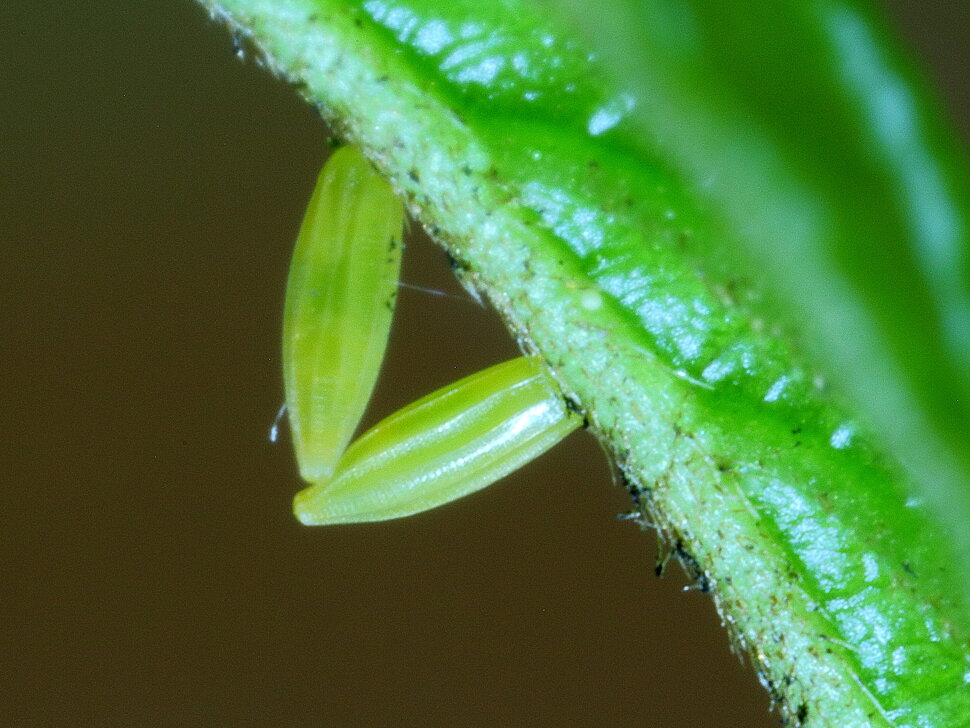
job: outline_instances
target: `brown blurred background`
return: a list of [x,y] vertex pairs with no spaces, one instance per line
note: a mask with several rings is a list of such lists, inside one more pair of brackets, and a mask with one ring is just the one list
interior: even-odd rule
[[[281,304],[292,240],[323,154],[326,129],[294,92],[249,61],[236,59],[228,34],[188,0],[0,3],[0,258],[1,402],[5,425],[0,444],[2,601],[0,726],[612,726],[697,727],[772,726],[778,723],[752,673],[732,655],[707,595],[685,591],[679,568],[660,581],[653,576],[655,538],[614,517],[628,506],[596,443],[583,433],[493,489],[419,517],[377,525],[307,530],[291,518],[288,501],[299,485],[288,441],[271,445],[266,436],[282,398],[279,351]],[[469,302],[451,278],[442,253],[416,236],[406,253],[405,281],[455,293],[462,301],[403,290],[388,362],[372,411],[384,414],[434,388],[516,352],[493,314]],[[966,2],[897,1],[892,10],[944,90],[965,133],[970,131],[970,81],[966,77],[970,14]]]

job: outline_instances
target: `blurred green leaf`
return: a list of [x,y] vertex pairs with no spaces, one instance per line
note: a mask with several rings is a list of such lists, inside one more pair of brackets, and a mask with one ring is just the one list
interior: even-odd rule
[[788,0],[755,3],[605,0],[593,17],[584,3],[563,1],[565,7],[612,70],[616,84],[634,99],[632,113],[642,148],[667,160],[720,224],[715,241],[731,254],[742,247],[773,288],[775,298],[804,326],[807,339],[836,382],[851,394],[892,448],[916,474],[922,488],[948,524],[965,564],[970,560],[970,266],[970,186],[966,154],[932,96],[868,3],[847,1],[807,3]]

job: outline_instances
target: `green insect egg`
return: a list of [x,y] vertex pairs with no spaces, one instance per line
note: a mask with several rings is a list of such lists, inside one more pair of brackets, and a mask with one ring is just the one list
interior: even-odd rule
[[345,453],[332,479],[319,483],[296,494],[293,511],[303,524],[313,525],[379,521],[410,515],[442,505],[489,485],[543,453],[583,423],[581,418],[567,408],[557,385],[538,363],[528,358],[518,358],[484,370],[434,392],[395,413],[361,436]]
[[299,232],[287,282],[283,329],[283,362],[287,409],[301,477],[310,482],[328,480],[355,430],[370,397],[385,353],[397,290],[404,214],[402,205],[387,182],[380,177],[356,147],[344,147],[333,153],[321,173]]

